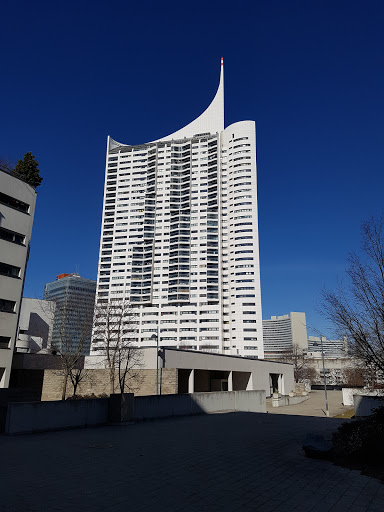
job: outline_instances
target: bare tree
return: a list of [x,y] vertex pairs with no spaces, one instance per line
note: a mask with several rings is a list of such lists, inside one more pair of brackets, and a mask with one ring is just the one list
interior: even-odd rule
[[10,161],[11,160],[0,158],[0,169],[1,169],[6,172],[11,173],[14,167],[14,163],[13,165]]
[[292,364],[293,365],[294,377],[296,383],[306,380],[314,381],[316,375],[316,371],[311,362],[308,358],[306,353],[298,344],[293,344],[291,349],[287,350],[279,359],[280,361]]
[[142,351],[137,344],[137,314],[133,306],[126,299],[114,300],[105,304],[97,304],[95,309],[93,339],[95,346],[102,356],[109,373],[110,385],[110,391],[112,395],[118,390],[122,394],[133,389],[132,388],[139,378],[143,355]]
[[340,336],[347,336],[351,349],[352,355],[365,362],[366,366],[382,373],[384,372],[384,246],[383,217],[378,219],[372,218],[362,225],[362,252],[360,256],[352,252],[349,257],[349,266],[347,270],[348,281],[347,285],[339,284],[338,289],[334,291],[325,290],[323,294],[322,309],[323,313],[335,326]]
[[344,385],[349,386],[356,386],[360,387],[365,385],[366,378],[365,377],[365,368],[360,366],[353,366],[355,367],[350,367],[343,370],[343,380]]

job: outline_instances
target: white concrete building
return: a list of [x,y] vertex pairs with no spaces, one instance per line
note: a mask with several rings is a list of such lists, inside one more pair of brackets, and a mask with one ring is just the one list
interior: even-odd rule
[[[139,317],[139,346],[154,345],[153,335],[159,336],[161,346],[166,346],[259,358],[264,356],[261,307],[258,224],[255,122],[241,121],[224,128],[224,95],[223,66],[221,62],[220,84],[212,103],[197,119],[169,136],[137,146],[122,144],[108,137],[106,171],[97,289],[98,303],[124,299],[137,306]],[[102,349],[102,340],[95,329],[92,341],[92,354]]]
[[[280,362],[250,359],[236,356],[180,350],[169,348],[163,348],[158,351],[154,348],[146,348],[142,351],[141,370],[157,370],[154,377],[160,380],[163,369],[177,369],[177,393],[186,393],[220,391],[257,390],[265,390],[267,397],[272,395],[274,389],[279,391],[280,395],[287,395],[295,389],[293,365]],[[84,367],[88,370],[96,371],[105,368],[105,358],[92,355],[85,357]]]
[[31,236],[36,199],[36,192],[32,186],[0,169],[0,388],[8,388],[13,355],[17,333],[17,327]]
[[322,349],[323,349],[325,357],[332,358],[343,358],[348,357],[348,347],[347,338],[340,340],[330,340],[323,336],[321,341],[320,337],[308,336],[308,356],[314,358],[321,357]]
[[263,320],[263,328],[264,346],[265,358],[278,358],[288,351],[292,349],[293,345],[296,345],[303,350],[307,350],[307,337],[306,318],[305,313],[297,312],[292,312],[288,315],[276,316],[272,316],[271,319]]
[[51,345],[52,334],[56,305],[55,301],[50,301],[23,297],[21,307],[18,330],[18,336],[16,342],[16,352],[27,353],[36,353],[42,350],[48,352]]

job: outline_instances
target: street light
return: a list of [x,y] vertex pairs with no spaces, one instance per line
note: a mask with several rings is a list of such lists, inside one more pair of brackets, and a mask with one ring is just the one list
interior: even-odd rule
[[320,335],[321,344],[322,362],[323,370],[324,384],[325,398],[326,412],[326,416],[329,417],[328,401],[327,394],[327,389],[326,376],[325,369],[324,354],[323,341],[323,337],[324,336]]
[[158,362],[159,348],[159,326],[157,326],[157,334],[152,334],[151,339],[156,339],[156,395],[160,394],[159,393],[159,366]]

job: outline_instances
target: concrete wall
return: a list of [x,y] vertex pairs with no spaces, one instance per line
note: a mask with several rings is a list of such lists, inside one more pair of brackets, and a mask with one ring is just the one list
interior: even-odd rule
[[[97,396],[104,394],[110,394],[111,390],[110,386],[109,371],[104,368],[99,370],[86,370],[86,376],[79,386],[77,392],[78,395],[89,395],[94,394]],[[137,396],[148,395],[152,395],[156,393],[156,370],[140,370],[134,372],[138,375],[127,380],[127,392],[132,392]],[[63,376],[61,370],[45,370],[41,400],[46,401],[61,400],[63,381]],[[159,372],[159,384],[162,395],[171,394],[176,394],[178,391],[178,384],[177,369],[172,369],[162,368]],[[73,390],[71,383],[68,381],[67,392],[67,397],[72,396]],[[117,373],[116,375],[116,385],[118,385]]]
[[[62,429],[107,424],[109,416],[109,399],[89,399],[87,400],[19,403],[12,403],[8,404],[5,428],[5,434],[12,435]],[[240,391],[238,392],[222,392],[175,395],[135,397],[133,403],[133,415],[131,419],[140,420],[229,411],[266,412],[265,391]],[[131,418],[125,417],[124,421]]]
[[264,390],[259,391],[235,391],[235,410],[243,412],[266,412],[266,395]]
[[220,412],[227,411],[260,412],[266,412],[265,391],[233,391],[231,392],[218,392],[185,394],[181,395],[155,396],[139,397],[135,398],[134,413],[134,418],[138,420],[177,416]]
[[384,396],[384,389],[375,389],[369,390],[371,389],[357,388],[342,388],[343,402],[345,406],[354,406],[354,395],[375,396]]
[[84,427],[103,424],[107,423],[108,413],[108,399],[102,399],[94,400],[90,399],[88,400],[43,402],[19,403],[9,403],[5,428],[5,433],[10,435],[15,434],[29,433],[77,427]]
[[14,389],[10,388],[0,388],[0,432],[4,432],[7,412],[7,409],[9,402],[17,402],[40,401],[40,393],[34,389],[27,387],[23,388]]
[[309,399],[310,397],[309,395],[305,396],[296,396],[292,397],[285,395],[283,396],[279,396],[279,398],[277,399],[272,398],[272,406],[275,407],[294,405],[301,403]]
[[368,416],[372,414],[374,409],[384,406],[384,397],[359,395],[354,395],[353,397],[354,401],[355,417],[363,417]]

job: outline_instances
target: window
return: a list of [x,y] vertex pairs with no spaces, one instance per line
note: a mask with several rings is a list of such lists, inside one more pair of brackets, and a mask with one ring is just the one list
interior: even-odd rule
[[28,213],[29,211],[29,206],[28,204],[14,198],[5,194],[0,192],[0,203],[4,204],[10,207],[20,211],[24,213]]
[[0,262],[0,274],[11,277],[15,278],[19,278],[20,276],[20,268],[15,266]]
[[0,311],[5,312],[13,313],[15,312],[15,308],[16,302],[3,299],[0,299]]
[[11,338],[9,337],[4,336],[0,336],[0,349],[8,349],[9,347],[10,342]]
[[7,229],[5,228],[0,227],[0,239],[6,240],[20,245],[24,245],[25,243],[25,236],[23,235]]

